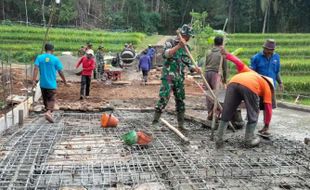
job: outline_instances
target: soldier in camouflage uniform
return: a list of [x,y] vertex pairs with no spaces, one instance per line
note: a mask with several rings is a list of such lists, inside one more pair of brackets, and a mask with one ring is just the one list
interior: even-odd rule
[[100,45],[98,48],[97,52],[96,53],[96,64],[97,68],[96,68],[99,80],[101,78],[104,72],[104,65],[105,67],[104,63],[105,65],[104,61],[104,57],[103,46]]
[[164,53],[163,58],[164,56],[165,61],[163,65],[161,78],[162,82],[160,88],[159,96],[160,98],[157,103],[155,107],[155,111],[154,118],[152,124],[156,125],[159,121],[162,111],[166,106],[169,100],[171,91],[172,91],[175,97],[177,116],[178,123],[178,127],[182,129],[186,129],[184,126],[184,118],[185,106],[184,101],[185,97],[184,84],[184,70],[186,66],[188,67],[191,72],[200,72],[200,69],[194,66],[186,52],[184,47],[191,36],[193,36],[191,27],[187,25],[183,25],[180,31],[183,39],[175,38],[177,39],[171,39],[165,42]]

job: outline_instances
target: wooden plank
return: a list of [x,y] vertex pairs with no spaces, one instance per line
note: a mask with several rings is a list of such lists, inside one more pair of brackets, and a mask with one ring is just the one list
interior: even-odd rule
[[129,85],[132,83],[129,81],[113,81],[112,84],[115,85]]

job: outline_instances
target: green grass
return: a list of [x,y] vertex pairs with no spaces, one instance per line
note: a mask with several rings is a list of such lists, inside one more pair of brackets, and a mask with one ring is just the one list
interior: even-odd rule
[[[89,41],[93,43],[93,48],[96,49],[99,45],[103,45],[106,52],[118,52],[122,50],[125,43],[131,43],[136,46],[139,46],[146,38],[146,34],[135,32],[128,33],[116,32],[109,32],[101,30],[86,30],[74,29],[52,28],[50,29],[48,41],[53,43],[55,47],[56,55],[63,51],[70,51],[75,54],[82,45]],[[28,27],[16,25],[17,26],[8,26],[0,25],[0,55],[2,58],[8,56],[20,62],[30,62],[41,51],[43,40],[45,33],[45,28],[39,27]]]
[[[244,49],[242,53],[237,56],[245,63],[249,64],[251,57],[255,55],[258,52],[262,51],[262,46],[265,40],[269,38],[275,39],[277,44],[276,52],[280,55],[281,67],[281,72],[282,78],[285,88],[285,93],[298,94],[302,94],[310,97],[310,33],[306,34],[279,34],[248,34],[245,33],[241,34],[230,34],[227,36],[228,40],[226,46],[229,51],[233,51],[241,47]],[[204,47],[208,46],[207,38],[206,38],[199,41],[198,44]],[[230,63],[229,66],[232,75],[236,73],[235,70],[234,65]],[[300,100],[302,104],[307,104],[310,102],[309,98],[304,98]]]
[[140,43],[136,46],[137,53],[138,52],[139,52],[147,48],[148,46],[148,44],[156,45],[158,41],[159,41],[165,36],[159,35],[151,35],[153,36],[148,36]]

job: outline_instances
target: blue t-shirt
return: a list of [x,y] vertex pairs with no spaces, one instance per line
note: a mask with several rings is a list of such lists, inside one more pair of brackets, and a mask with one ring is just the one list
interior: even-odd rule
[[61,71],[63,68],[63,66],[59,59],[55,56],[51,54],[45,53],[46,54],[42,54],[37,57],[34,64],[37,66],[38,66],[40,73],[40,87],[42,88],[51,89],[55,89],[57,88],[57,84],[56,79],[57,71]]
[[264,52],[259,52],[251,58],[251,61],[250,68],[258,73],[272,78],[274,82],[274,86],[276,86],[276,79],[278,74],[279,74],[281,66],[280,65],[280,56],[276,53],[274,53],[269,59],[262,53]]
[[147,53],[148,56],[152,59],[155,53],[155,49],[153,48],[148,48]]

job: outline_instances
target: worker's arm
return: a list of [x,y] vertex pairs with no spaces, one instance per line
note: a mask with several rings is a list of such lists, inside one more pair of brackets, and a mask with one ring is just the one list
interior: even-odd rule
[[79,61],[76,66],[77,69],[81,64],[84,57],[81,57]]
[[224,58],[222,66],[223,76],[223,77],[222,81],[225,85],[227,81],[227,62]]
[[276,77],[276,81],[278,82],[279,86],[279,90],[282,91],[284,90],[284,86],[283,85],[282,80],[279,73],[278,73]]
[[64,74],[62,70],[59,70],[58,73],[62,80],[65,85],[67,85],[67,84]]
[[152,66],[152,61],[150,56],[148,60],[149,70],[153,69],[151,68]]
[[39,69],[37,65],[35,65],[33,72],[33,80],[32,78],[33,88],[35,86],[37,82],[37,78]]
[[60,60],[57,58],[56,61],[55,68],[58,72],[58,73],[62,80],[65,85],[67,85],[67,84],[63,71],[63,66]]
[[270,103],[264,103],[264,121],[265,127],[267,127],[268,129],[271,120],[272,114],[272,104]]
[[184,45],[181,41],[180,39],[180,42],[175,46],[171,48],[165,50],[164,54],[166,58],[170,58],[174,56],[173,55],[181,48],[185,46]]
[[257,65],[256,56],[254,55],[250,60],[250,68],[255,71],[257,72]]
[[280,62],[280,58],[278,55],[278,61],[277,68],[276,73],[277,71],[276,75],[277,73],[276,78],[276,80],[279,85],[279,90],[281,91],[285,90],[284,89],[282,81],[280,74],[281,66]]
[[226,59],[233,62],[236,66],[237,67],[237,71],[240,73],[241,72],[245,72],[250,71],[250,68],[246,65],[237,57],[229,53],[224,50],[224,52],[222,51],[223,54],[226,55]]

